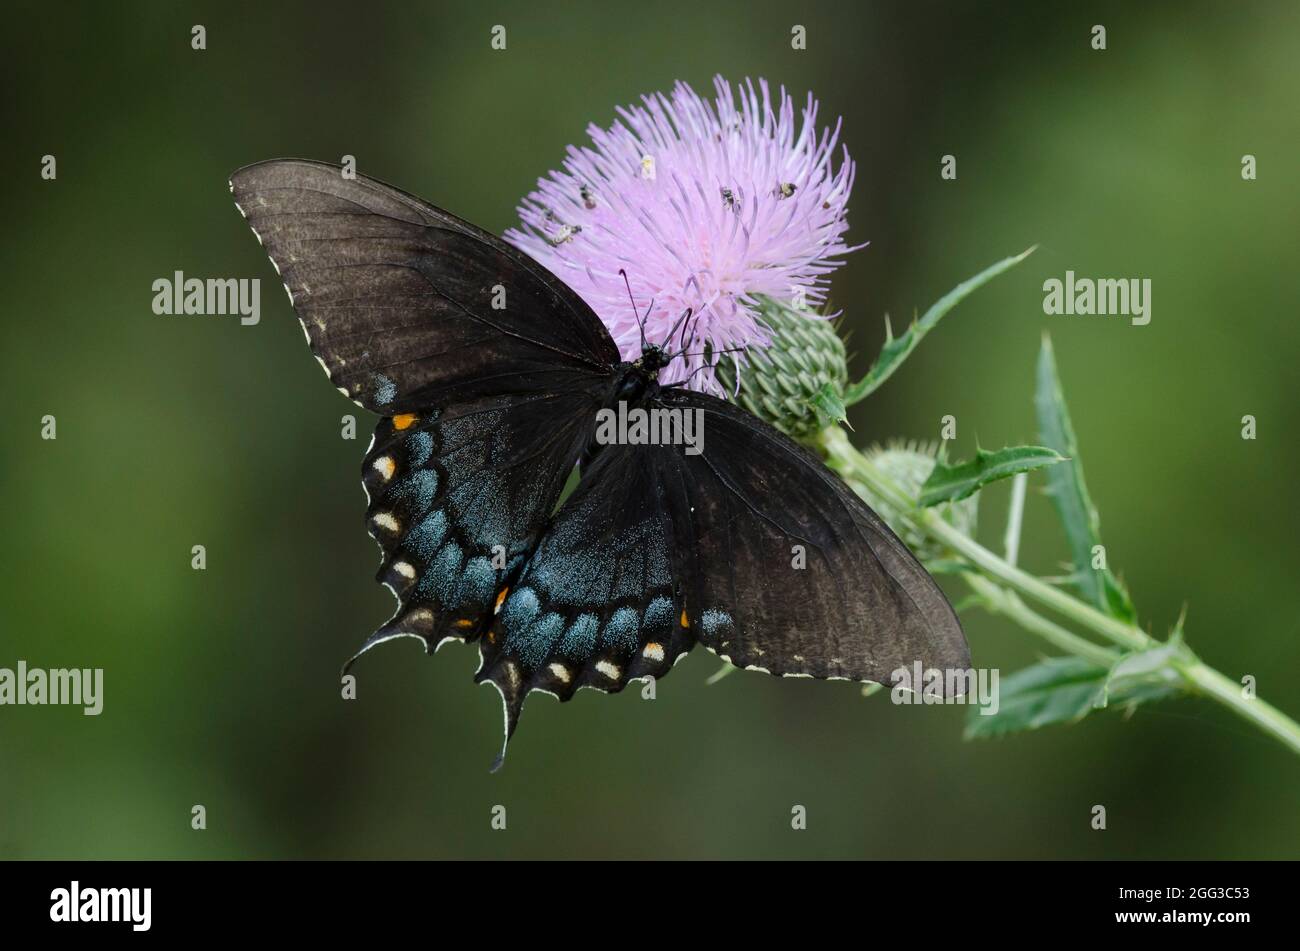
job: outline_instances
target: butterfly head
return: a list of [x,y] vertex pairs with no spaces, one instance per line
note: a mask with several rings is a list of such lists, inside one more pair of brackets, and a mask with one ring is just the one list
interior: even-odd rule
[[642,352],[633,365],[651,378],[657,378],[658,372],[669,365],[679,354],[671,353],[668,348],[679,327],[685,330],[684,326],[694,310],[688,307],[669,333],[663,345],[649,342],[646,335],[645,321],[654,305],[654,299],[651,300],[644,315],[638,311],[626,270],[619,268],[619,274],[623,279],[630,303],[636,317],[641,340]]
[[637,366],[652,375],[656,374],[671,362],[671,357],[665,349],[656,344],[648,343],[643,348],[641,356],[636,362]]

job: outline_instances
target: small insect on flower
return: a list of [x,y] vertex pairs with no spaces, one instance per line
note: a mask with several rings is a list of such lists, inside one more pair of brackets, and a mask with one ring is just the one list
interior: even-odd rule
[[576,225],[563,225],[555,232],[547,236],[547,239],[550,244],[557,247],[571,240],[577,234],[581,233],[583,227]]
[[[763,80],[734,87],[718,76],[711,101],[680,82],[670,93],[642,96],[641,104],[620,108],[614,125],[589,127],[590,145],[569,147],[561,169],[549,173],[520,204],[520,226],[504,236],[560,277],[592,307],[612,335],[625,360],[641,356],[642,338],[663,345],[675,324],[681,337],[666,348],[676,356],[660,375],[662,383],[685,381],[694,389],[722,393],[712,365],[719,353],[734,353],[736,368],[743,372],[746,348],[767,345],[770,336],[759,315],[759,298],[796,299],[811,313],[824,305],[829,276],[852,248],[846,242],[847,208],[855,167],[839,140],[839,125],[819,127],[817,102],[810,94],[800,111],[784,89],[774,93]],[[631,303],[620,272],[625,272],[631,287]],[[689,326],[677,322],[689,310]]]

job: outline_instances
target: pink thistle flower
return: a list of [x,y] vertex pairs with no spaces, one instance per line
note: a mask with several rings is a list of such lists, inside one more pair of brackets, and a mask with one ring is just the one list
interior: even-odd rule
[[[669,98],[660,92],[642,97],[642,105],[618,109],[619,118],[609,130],[589,125],[590,147],[569,147],[561,171],[552,171],[518,207],[522,227],[505,232],[509,240],[558,275],[590,305],[609,329],[624,359],[636,359],[642,350],[641,327],[619,270],[625,270],[647,340],[680,355],[660,375],[664,383],[687,379],[695,389],[717,389],[703,347],[714,352],[767,344],[769,335],[757,317],[756,296],[767,296],[812,309],[824,304],[829,275],[851,249],[843,240],[854,166],[845,147],[837,170],[831,167],[841,127],[817,129],[817,103],[810,93],[797,126],[793,101],[783,88],[774,104],[766,81],[748,82],[734,94],[730,83],[717,76],[712,104],[679,81]],[[684,336],[679,321],[688,307],[693,312]],[[675,324],[680,330],[671,342],[667,339]]]

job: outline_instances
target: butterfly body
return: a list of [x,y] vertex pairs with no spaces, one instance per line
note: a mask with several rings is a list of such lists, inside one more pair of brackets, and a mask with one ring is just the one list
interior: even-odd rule
[[657,367],[653,370],[639,362],[621,364],[615,369],[611,399],[607,402],[607,406],[619,401],[639,405],[652,399],[658,395],[660,386],[658,382]]
[[[481,661],[476,680],[493,684],[503,695],[508,741],[528,694],[537,689],[567,700],[583,686],[613,692],[635,679],[663,677],[696,643],[742,667],[783,675],[891,683],[900,667],[966,668],[970,656],[959,624],[942,592],[898,538],[810,451],[728,402],[658,378],[671,357],[670,342],[647,342],[636,360],[624,360],[596,315],[563,282],[517,249],[442,210],[384,184],[321,163],[287,160],[249,166],[231,177],[236,202],[275,263],[315,355],[339,391],[381,417],[363,464],[368,529],[382,550],[378,579],[394,590],[398,609],[358,652],[396,637],[415,636],[431,651],[451,639],[478,643]],[[697,419],[707,439],[694,448],[679,441],[602,439],[597,418],[617,407]],[[562,490],[576,464],[582,474],[572,494],[560,504]]]

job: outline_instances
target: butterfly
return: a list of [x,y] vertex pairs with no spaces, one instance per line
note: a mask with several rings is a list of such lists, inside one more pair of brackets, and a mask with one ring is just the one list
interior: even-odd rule
[[[971,660],[961,626],[940,588],[896,535],[813,453],[733,403],[657,377],[672,357],[672,341],[647,342],[637,360],[625,361],[600,319],[574,291],[523,252],[467,222],[386,184],[324,163],[281,159],[244,167],[230,178],[235,201],[283,281],[313,353],[341,394],[381,417],[363,463],[367,526],[383,552],[377,578],[397,596],[397,609],[348,663],[379,643],[414,636],[432,653],[449,640],[477,643],[481,662],[474,679],[495,685],[504,701],[505,736],[498,767],[530,691],[544,691],[566,702],[582,686],[615,693],[634,680],[664,677],[697,643],[736,666],[782,676],[895,683],[899,668],[967,669]],[[617,407],[675,412],[699,421],[700,443],[596,440],[598,416]],[[561,505],[561,494],[576,465],[581,478]]]

